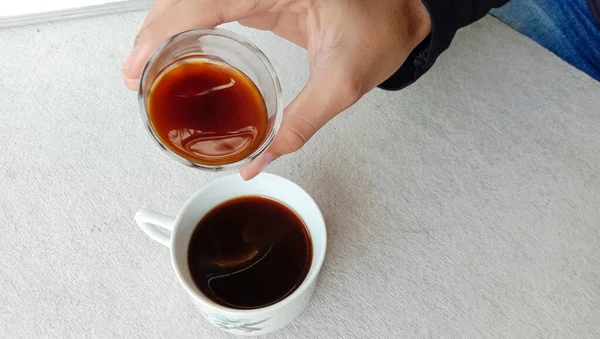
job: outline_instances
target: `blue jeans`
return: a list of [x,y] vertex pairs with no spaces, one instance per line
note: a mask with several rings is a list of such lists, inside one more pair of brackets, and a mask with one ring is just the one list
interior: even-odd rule
[[600,82],[600,28],[594,20],[586,0],[512,0],[501,8],[495,9],[490,13],[523,34],[534,40],[580,70],[588,74]]

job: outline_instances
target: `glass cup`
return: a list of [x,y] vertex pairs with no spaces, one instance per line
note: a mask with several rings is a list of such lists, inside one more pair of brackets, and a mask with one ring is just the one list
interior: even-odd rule
[[[138,94],[138,99],[142,118],[151,136],[163,151],[178,161],[191,167],[209,170],[230,170],[237,169],[246,165],[265,151],[273,141],[281,124],[283,112],[282,94],[279,80],[272,65],[262,51],[252,43],[239,35],[229,31],[217,28],[202,28],[190,30],[177,34],[160,45],[149,58],[142,72]],[[218,165],[202,164],[180,156],[163,143],[157,134],[150,119],[148,101],[153,85],[163,71],[179,61],[192,57],[196,59],[202,59],[224,63],[239,70],[252,80],[260,92],[266,105],[267,115],[267,123],[266,136],[258,148],[244,159],[231,163]]]

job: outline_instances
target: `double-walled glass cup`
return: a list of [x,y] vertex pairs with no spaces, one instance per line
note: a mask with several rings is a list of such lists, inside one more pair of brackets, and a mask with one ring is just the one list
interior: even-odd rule
[[[262,51],[252,43],[237,34],[218,28],[201,28],[183,32],[172,37],[159,46],[153,53],[145,65],[141,76],[138,97],[142,118],[148,130],[152,137],[162,150],[175,159],[184,164],[192,167],[210,170],[230,170],[237,169],[247,164],[264,152],[273,141],[279,129],[282,120],[283,108],[281,88],[278,78],[272,65]],[[152,124],[148,104],[154,83],[158,80],[162,72],[180,61],[190,58],[224,63],[239,70],[252,80],[262,95],[266,107],[267,117],[267,124],[264,138],[256,150],[244,158],[235,162],[216,165],[199,163],[181,156],[164,143],[157,134]]]

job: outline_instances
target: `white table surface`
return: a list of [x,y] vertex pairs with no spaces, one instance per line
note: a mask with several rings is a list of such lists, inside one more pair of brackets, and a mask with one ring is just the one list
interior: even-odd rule
[[[293,324],[267,338],[600,338],[600,84],[494,19],[487,18],[459,33],[452,47],[423,79],[403,92],[374,91],[319,132],[303,150],[274,164],[270,171],[294,180],[313,195],[326,217],[329,239],[327,256],[312,303]],[[125,90],[119,68],[145,15],[141,12],[0,30],[0,338],[229,338],[203,320],[173,275],[167,250],[144,235],[132,220],[137,208],[147,206],[172,215],[197,188],[219,176],[187,168],[169,159],[155,146],[141,124],[135,94]],[[272,60],[281,77],[286,100],[290,100],[307,77],[304,52],[267,33],[252,31],[228,25],[257,43]]]

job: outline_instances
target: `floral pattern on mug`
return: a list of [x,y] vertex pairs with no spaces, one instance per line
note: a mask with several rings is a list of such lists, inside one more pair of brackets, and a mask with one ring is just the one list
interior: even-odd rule
[[216,315],[210,315],[203,312],[204,315],[215,325],[220,328],[224,330],[235,331],[243,331],[248,333],[257,331],[261,331],[269,327],[265,323],[271,319],[271,317],[257,321],[253,321],[249,319],[237,319],[229,318],[224,316]]

